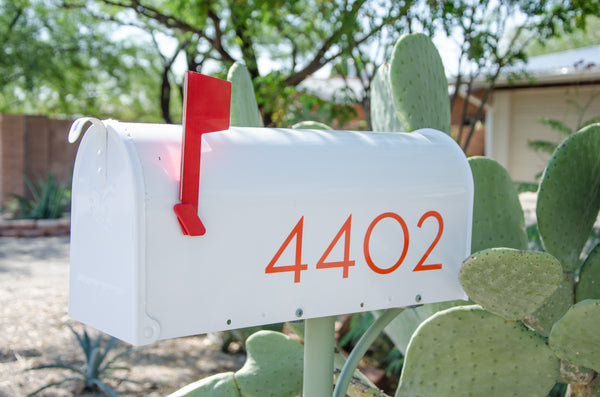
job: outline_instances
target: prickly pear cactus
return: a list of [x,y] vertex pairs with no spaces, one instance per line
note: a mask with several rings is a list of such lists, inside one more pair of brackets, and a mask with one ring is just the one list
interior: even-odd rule
[[227,79],[232,84],[230,118],[230,126],[256,127],[263,127],[263,122],[259,111],[250,74],[245,66],[236,62],[231,67],[228,72]]
[[538,193],[537,212],[538,227],[545,250],[560,260],[565,270],[569,272],[578,269],[580,254],[591,232],[600,207],[600,124],[595,124],[567,137],[557,148],[551,158],[544,172]]
[[505,247],[523,250],[527,248],[527,237],[524,216],[518,197],[516,189],[506,169],[494,160],[484,157],[470,157],[469,161],[474,181],[474,197],[472,239],[471,253],[494,247]]
[[544,339],[537,334],[530,331],[520,323],[508,321],[483,309],[479,306],[461,306],[442,311],[429,318],[418,328],[410,342],[405,358],[404,366],[396,396],[449,396],[533,396],[545,397],[558,380],[560,363],[547,346]]
[[246,346],[248,357],[245,364],[236,374],[236,379],[244,397],[278,397],[298,395],[302,391],[303,371],[303,348],[300,343],[283,334],[266,331],[260,331],[248,338]]
[[390,65],[386,63],[380,66],[375,73],[371,86],[370,101],[370,108],[371,124],[373,131],[384,132],[400,132],[405,130],[398,116],[393,97],[390,80]]
[[600,245],[598,245],[592,251],[582,266],[579,275],[579,281],[576,286],[575,293],[576,302],[579,302],[588,299],[600,299]]
[[233,372],[227,372],[225,373],[217,374],[187,385],[184,387],[169,395],[168,397],[239,397],[240,395],[239,389],[235,381],[235,377]]
[[571,363],[580,366],[590,368],[600,373],[600,300],[594,300],[590,299],[577,303],[553,326],[549,339],[549,345],[558,357]]
[[212,376],[186,386],[170,395],[169,397],[284,397],[292,397],[301,393],[303,368],[303,347],[300,343],[281,333],[272,331],[259,331],[248,338],[246,342],[247,360],[244,366],[235,373],[231,372],[219,374]]
[[420,33],[402,35],[393,49],[389,74],[394,103],[400,120],[406,131],[412,131],[422,128],[434,128],[450,135],[450,105],[448,93],[448,84],[440,55],[435,46],[427,35]]
[[[448,396],[481,395],[502,396],[509,395],[546,396],[555,382],[568,383],[567,396],[572,397],[599,396],[600,347],[600,248],[596,248],[587,256],[577,278],[579,258],[598,214],[600,200],[600,124],[587,128],[568,138],[553,154],[540,185],[538,204],[538,221],[542,215],[541,238],[548,246],[548,252],[523,251],[507,248],[494,248],[476,252],[463,263],[459,277],[461,284],[471,299],[481,306],[452,308],[438,313],[421,324],[410,339],[397,396],[442,395]],[[474,218],[482,217],[485,200],[489,198],[495,203],[490,208],[506,205],[507,198],[488,186],[483,196],[477,194],[477,180],[493,181],[494,186],[501,179],[507,190],[511,182],[503,172],[491,172],[484,178],[486,167],[497,168],[490,160],[472,159],[471,164],[476,187]],[[474,241],[479,229],[492,236],[495,224],[499,225],[495,232],[501,234],[520,229],[521,220],[510,223],[517,227],[505,229],[502,217],[491,216],[486,228],[473,227]],[[579,221],[583,229],[571,233]],[[514,240],[520,244],[520,237]]]
[[506,319],[515,321],[521,319],[537,310],[542,304],[559,286],[563,278],[562,268],[558,260],[546,253],[533,251],[522,251],[505,248],[494,248],[475,253],[464,262],[460,270],[459,279],[468,296],[489,311]]
[[549,335],[553,325],[559,320],[574,303],[574,281],[572,275],[564,274],[562,282],[552,295],[534,312],[523,318],[524,323],[531,328],[545,336]]

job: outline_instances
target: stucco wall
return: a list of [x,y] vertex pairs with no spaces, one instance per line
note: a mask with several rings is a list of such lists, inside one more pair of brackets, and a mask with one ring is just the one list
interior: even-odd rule
[[[600,85],[593,85],[531,88],[505,89],[495,91],[492,106],[491,120],[486,133],[486,154],[500,162],[509,172],[513,180],[521,182],[534,182],[536,174],[543,170],[550,156],[540,152],[536,152],[529,148],[527,143],[532,140],[542,140],[558,142],[564,140],[564,135],[539,122],[540,117],[548,117],[563,122],[574,130],[581,117],[585,120],[600,116]],[[583,107],[589,103],[584,115],[578,107]]]

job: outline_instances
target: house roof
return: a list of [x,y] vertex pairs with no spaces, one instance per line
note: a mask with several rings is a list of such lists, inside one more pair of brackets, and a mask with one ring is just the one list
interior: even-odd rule
[[[506,68],[495,83],[496,88],[548,85],[569,83],[594,82],[600,82],[600,44],[538,56],[530,57],[526,63],[522,63]],[[362,100],[365,95],[364,87],[359,78],[353,77],[345,78],[338,76],[334,76],[327,78],[320,78],[312,76],[303,81],[297,88],[327,101],[333,101],[339,105]],[[454,79],[449,76],[449,96],[454,92]],[[514,78],[515,73],[522,77],[524,71],[527,77]],[[486,84],[486,80],[482,78],[481,82]]]
[[[525,85],[540,85],[555,84],[590,81],[600,81],[600,45],[590,46],[537,56],[530,57],[526,63],[522,63],[506,69],[499,78],[496,83],[497,87],[516,85],[520,86]],[[511,73],[525,72],[529,78],[516,80],[511,78]]]

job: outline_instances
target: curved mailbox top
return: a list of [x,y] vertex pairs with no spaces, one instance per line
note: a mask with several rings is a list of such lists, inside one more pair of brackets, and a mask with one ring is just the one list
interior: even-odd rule
[[470,253],[473,194],[472,176],[465,156],[450,136],[434,130],[422,130],[411,133],[391,133],[253,128],[234,128],[203,134],[198,191],[198,215],[207,231],[203,236],[184,236],[173,208],[179,201],[182,127],[105,121],[91,125],[79,147],[73,178],[70,314],[77,319],[134,344],[146,344],[154,340],[315,317],[466,298],[458,282],[459,265]]

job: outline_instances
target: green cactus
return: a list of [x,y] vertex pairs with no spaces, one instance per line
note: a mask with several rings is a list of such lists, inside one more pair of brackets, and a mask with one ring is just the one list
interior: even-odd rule
[[244,366],[235,373],[231,372],[214,375],[191,384],[173,393],[168,397],[270,397],[292,397],[300,394],[302,388],[303,360],[303,348],[300,343],[281,333],[262,330],[249,337],[246,342],[247,360]]
[[256,127],[263,127],[263,122],[259,111],[250,74],[245,66],[236,62],[231,67],[228,72],[227,79],[232,84],[230,116],[230,126]]
[[404,366],[396,396],[523,396],[546,396],[558,379],[560,363],[547,346],[544,339],[535,333],[530,331],[520,323],[508,321],[483,309],[479,306],[461,306],[442,311],[429,318],[415,332],[408,347]]
[[[391,337],[406,354],[397,396],[493,396],[520,395],[545,397],[557,382],[569,383],[569,396],[599,396],[600,342],[597,331],[600,325],[600,317],[598,247],[590,254],[579,272],[582,253],[600,208],[600,125],[596,124],[568,137],[555,151],[543,176],[538,195],[537,213],[540,235],[547,253],[522,251],[527,245],[523,213],[513,184],[505,169],[493,160],[482,158],[469,159],[475,186],[472,255],[461,267],[460,282],[476,305],[452,307],[427,317],[439,308],[434,306],[405,310],[402,316],[410,318],[408,326],[391,326],[388,334],[406,334],[416,328],[405,348],[407,338]],[[425,35],[404,35],[395,46],[390,68],[383,67],[374,85],[375,108],[372,113],[375,127],[380,130],[397,130],[395,115],[406,131],[428,127],[450,132],[450,118],[447,85],[437,50]],[[263,330],[248,339],[248,361],[240,371],[208,378],[197,384],[196,391],[209,384],[224,389],[223,395],[292,395],[300,393],[302,381],[302,346],[293,347],[280,333],[271,344]],[[368,340],[374,336],[370,330],[362,337]],[[255,103],[248,112],[239,113],[255,114]],[[206,393],[181,395],[212,396]],[[389,105],[391,95],[396,112]],[[336,388],[336,396],[344,393]],[[300,377],[289,381],[291,375]],[[380,323],[377,329],[386,327]]]
[[420,33],[402,35],[393,49],[389,74],[394,103],[397,109],[398,116],[405,130],[410,132],[422,128],[434,128],[450,135],[450,105],[448,93],[448,84],[440,55],[435,46],[427,35]]
[[526,325],[545,336],[549,335],[552,327],[574,303],[574,288],[575,284],[571,275],[565,274],[560,285],[555,291],[542,305],[538,310],[522,319]]
[[559,286],[563,278],[561,265],[555,258],[545,252],[522,251],[505,248],[493,248],[475,253],[463,263],[459,276],[460,282],[468,296],[489,311],[509,320],[519,320],[532,313],[539,308],[542,304]]
[[[540,186],[538,217],[542,214],[541,238],[550,246],[547,253],[500,248],[488,249],[475,253],[462,264],[459,280],[471,299],[481,306],[452,308],[438,313],[421,324],[409,342],[397,396],[404,395],[484,395],[500,396],[511,395],[546,396],[555,382],[569,383],[567,396],[600,396],[597,373],[600,369],[600,329],[599,268],[599,248],[595,248],[587,257],[577,279],[571,271],[578,269],[579,257],[598,214],[600,182],[600,152],[595,145],[595,140],[600,138],[600,125],[585,129],[568,138],[553,154]],[[480,229],[492,236],[495,223],[503,224],[500,218],[483,229],[475,226],[483,213],[475,209],[484,207],[485,196],[478,195],[476,186],[474,215],[473,240]],[[475,184],[481,179],[480,171],[491,162],[474,158],[471,162]],[[508,201],[492,187],[487,187],[486,194],[497,201]],[[501,178],[491,178],[496,185],[500,179],[506,187],[511,182],[505,175]],[[583,231],[572,232],[576,222],[581,222]],[[512,233],[521,235],[519,218]],[[521,330],[522,335],[513,340],[515,330]],[[560,242],[558,235],[566,235],[565,242]],[[552,203],[553,194],[561,204]],[[505,233],[504,229],[498,228],[495,233]],[[571,193],[572,184],[577,196]]]
[[217,374],[187,385],[168,396],[169,397],[240,397],[240,392],[235,380],[235,376],[233,372],[227,372],[225,373]]
[[553,326],[549,339],[549,345],[558,357],[571,363],[580,366],[590,368],[600,373],[600,325],[600,300],[589,299],[578,303],[571,307],[563,317]]
[[370,108],[371,124],[373,131],[384,132],[399,132],[403,131],[403,126],[398,116],[391,88],[390,77],[390,64],[383,64],[377,70],[375,74],[371,85],[370,102]]
[[539,232],[546,251],[558,258],[567,272],[575,270],[579,267],[579,260],[581,252],[591,232],[600,207],[600,124],[595,124],[567,137],[557,148],[551,158],[544,172],[538,193],[537,216]]
[[484,157],[470,157],[469,161],[474,181],[474,197],[472,239],[471,253],[494,247],[505,247],[523,250],[527,248],[527,237],[523,212],[518,198],[518,194],[507,171],[497,161]]
[[582,266],[579,275],[579,281],[576,286],[575,293],[576,302],[580,302],[587,299],[600,299],[600,245],[597,245],[592,251]]
[[[275,333],[267,331],[260,331],[247,339],[248,358],[245,364],[236,374],[236,380],[244,397],[272,397],[295,396],[302,391],[303,357],[303,348],[300,343],[281,333]],[[278,355],[272,355],[273,350]]]

